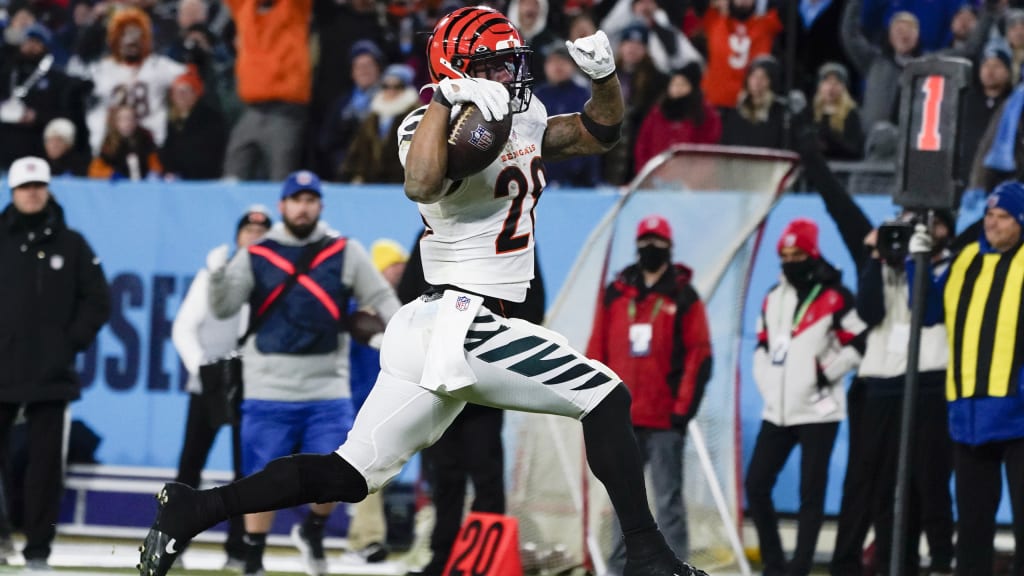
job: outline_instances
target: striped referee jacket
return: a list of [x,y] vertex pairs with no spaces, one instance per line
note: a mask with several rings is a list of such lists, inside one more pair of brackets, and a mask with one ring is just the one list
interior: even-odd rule
[[943,292],[944,316],[948,332],[950,355],[946,384],[951,436],[955,442],[976,445],[1024,437],[1024,338],[1023,308],[1024,290],[1024,243],[1004,253],[996,252],[983,238],[965,247],[950,266]]

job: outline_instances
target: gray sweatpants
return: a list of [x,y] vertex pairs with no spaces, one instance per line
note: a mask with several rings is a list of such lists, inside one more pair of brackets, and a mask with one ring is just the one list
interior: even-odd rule
[[307,106],[283,102],[267,102],[246,105],[244,112],[231,133],[226,154],[224,169],[225,177],[243,180],[267,179],[280,182],[299,167],[302,147],[302,137],[307,117]]

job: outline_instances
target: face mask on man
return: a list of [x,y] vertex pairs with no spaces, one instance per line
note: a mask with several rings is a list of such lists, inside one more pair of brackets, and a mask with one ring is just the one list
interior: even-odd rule
[[800,261],[784,262],[782,265],[782,272],[787,281],[798,290],[804,289],[810,287],[815,281],[816,260],[808,258]]
[[670,248],[653,245],[646,245],[638,249],[640,267],[644,270],[650,272],[656,271],[669,262],[670,256]]

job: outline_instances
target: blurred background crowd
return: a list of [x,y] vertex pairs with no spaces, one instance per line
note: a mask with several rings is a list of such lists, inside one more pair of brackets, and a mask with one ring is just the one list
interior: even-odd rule
[[[402,182],[395,134],[402,117],[430,97],[418,89],[430,81],[424,59],[429,33],[437,19],[466,1],[445,0],[0,0],[0,170],[26,154],[47,157],[55,173],[101,178],[281,180],[294,169],[310,169],[332,182]],[[551,114],[580,111],[590,92],[563,45],[602,28],[612,40],[628,108],[623,141],[605,156],[548,164],[551,186],[583,187],[625,184],[647,160],[673,144],[682,142],[790,148],[794,114],[803,114],[817,131],[824,155],[832,160],[888,160],[894,154],[900,71],[906,61],[929,52],[965,57],[976,63],[965,115],[961,165],[965,178],[990,119],[1018,81],[1024,54],[1024,12],[1011,1],[941,0],[518,0],[483,1],[507,13],[534,51],[535,92]]]

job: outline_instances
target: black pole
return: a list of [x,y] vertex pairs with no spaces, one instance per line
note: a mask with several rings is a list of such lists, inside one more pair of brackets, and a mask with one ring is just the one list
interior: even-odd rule
[[894,506],[893,538],[891,555],[890,576],[903,576],[906,553],[909,482],[911,451],[913,442],[916,399],[918,394],[920,343],[924,312],[927,298],[930,254],[926,253],[913,254],[914,274],[912,290],[910,335],[906,374],[903,398],[897,478]]

